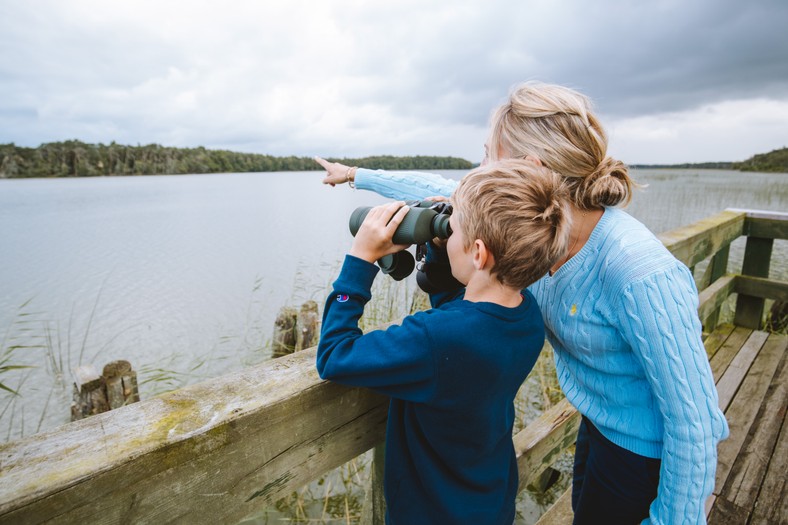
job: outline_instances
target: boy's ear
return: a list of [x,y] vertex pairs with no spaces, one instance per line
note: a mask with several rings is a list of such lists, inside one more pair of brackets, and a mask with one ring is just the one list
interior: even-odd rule
[[476,239],[472,247],[474,267],[477,270],[482,270],[489,265],[491,266],[493,261],[493,256],[482,240]]

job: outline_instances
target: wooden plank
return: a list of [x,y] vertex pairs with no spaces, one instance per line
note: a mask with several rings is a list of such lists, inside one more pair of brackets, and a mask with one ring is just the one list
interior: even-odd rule
[[718,461],[716,473],[714,494],[719,495],[722,490],[758,412],[758,408],[770,385],[785,351],[771,341],[767,341],[739,388],[738,393],[725,412],[730,431],[729,437],[718,445]]
[[570,486],[559,498],[539,519],[535,525],[571,525],[573,520],[572,499],[572,489]]
[[749,514],[747,510],[736,505],[726,500],[717,498],[708,517],[708,523],[715,525],[746,525]]
[[722,410],[726,410],[737,391],[755,358],[763,346],[767,339],[769,334],[761,331],[754,331],[747,340],[729,366],[725,373],[717,383],[717,388],[719,396],[719,405]]
[[744,210],[746,214],[745,226],[744,229],[745,235],[765,238],[780,239],[788,239],[788,213],[764,211]]
[[544,470],[555,462],[559,455],[575,442],[580,422],[580,415],[577,411],[567,400],[565,398],[528,425],[513,438],[517,458],[519,477],[519,485],[518,492],[522,490]]
[[388,400],[365,389],[352,389],[320,380],[315,369],[315,349],[273,360],[247,369],[70,424],[30,438],[0,446],[0,523],[26,524],[47,521],[74,523],[234,522],[366,451],[384,438]]
[[761,398],[755,396],[747,400],[752,410],[757,413],[742,448],[735,461],[717,500],[724,499],[752,513],[782,426],[784,421],[788,399],[788,370],[785,366],[785,338],[772,337],[762,351],[780,357],[780,364],[770,383],[765,396]]
[[716,253],[742,235],[745,219],[745,212],[727,210],[712,217],[704,219],[692,224],[662,233],[657,236],[674,256],[690,268]]
[[715,329],[704,341],[705,350],[710,361],[725,342],[734,330],[734,326],[730,324],[726,324],[722,325],[718,325]]
[[[760,491],[751,523],[756,524],[777,523],[784,522],[788,514],[788,484],[786,476],[788,469],[788,428],[784,413],[782,427],[779,437],[769,464],[767,472]],[[785,403],[782,408],[785,409]]]
[[710,364],[715,382],[718,382],[733,359],[744,344],[751,334],[752,330],[746,328],[736,327],[710,361]]
[[756,219],[779,220],[788,221],[788,213],[784,212],[779,212],[771,210],[763,210],[743,209],[731,207],[726,209],[726,211],[741,212],[745,213],[748,219]]
[[788,302],[788,282],[749,276],[737,276],[734,287],[734,292],[754,297],[760,298],[771,299],[784,302]]
[[732,275],[728,275],[715,281],[705,289],[699,293],[699,300],[698,315],[704,327],[708,327],[712,330],[716,324],[716,319],[711,319],[712,315],[719,310],[720,306],[725,302],[734,290],[737,277]]

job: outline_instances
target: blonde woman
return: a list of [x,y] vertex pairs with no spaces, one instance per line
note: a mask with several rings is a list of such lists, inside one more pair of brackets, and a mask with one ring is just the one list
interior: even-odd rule
[[[646,227],[617,207],[629,203],[634,185],[624,164],[607,156],[607,137],[586,96],[565,87],[532,82],[518,86],[493,114],[485,162],[520,157],[558,172],[570,187],[573,219],[568,252],[529,288],[537,300],[554,353],[558,378],[565,395],[582,415],[575,456],[572,501],[576,524],[654,523],[658,524],[705,523],[705,501],[714,487],[718,442],[728,436],[728,426],[718,406],[717,392],[701,338],[701,327],[697,314],[698,298],[691,272],[675,259]],[[434,174],[374,171],[318,160],[328,170],[323,183],[334,185],[349,182],[357,187],[402,200],[450,195],[457,183]]]

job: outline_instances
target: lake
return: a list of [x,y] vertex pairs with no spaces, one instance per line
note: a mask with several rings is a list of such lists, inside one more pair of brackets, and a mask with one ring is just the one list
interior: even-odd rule
[[[0,351],[16,346],[6,364],[24,364],[36,367],[0,374],[1,383],[20,392],[20,397],[0,392],[0,430],[3,440],[15,439],[68,421],[72,379],[70,370],[78,364],[93,363],[99,369],[108,361],[127,358],[138,372],[142,398],[267,359],[274,318],[281,307],[313,299],[321,304],[351,242],[347,221],[354,208],[386,201],[373,193],[320,184],[324,172],[267,173],[62,179],[0,179]],[[699,220],[729,207],[788,211],[788,175],[709,170],[633,170],[634,179],[648,187],[638,191],[628,211],[657,233]],[[395,286],[388,278],[378,277],[377,284],[412,294],[416,281],[413,276]],[[777,242],[774,257],[781,262],[784,274],[788,253],[784,242]],[[441,171],[446,176],[459,179],[465,171]],[[740,259],[741,247],[733,250],[732,260]]]

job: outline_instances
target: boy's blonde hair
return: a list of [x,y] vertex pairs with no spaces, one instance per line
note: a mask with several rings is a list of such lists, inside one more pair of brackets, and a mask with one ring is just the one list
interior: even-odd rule
[[567,87],[536,82],[526,82],[514,88],[507,99],[492,115],[488,155],[491,160],[496,160],[501,153],[510,158],[523,158],[530,156],[537,158],[547,167],[561,174],[566,179],[573,203],[581,210],[629,203],[635,185],[628,174],[628,168],[622,162],[607,156],[608,139],[587,97]]
[[561,176],[551,170],[521,159],[507,159],[474,169],[461,180],[451,199],[456,217],[465,239],[466,250],[479,238],[494,256],[494,265],[491,271],[502,284],[521,290],[540,278],[566,254],[571,224],[568,189]]

